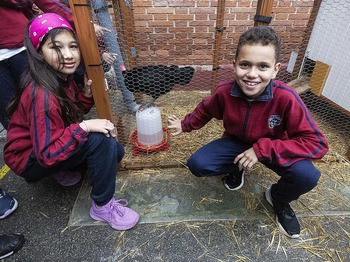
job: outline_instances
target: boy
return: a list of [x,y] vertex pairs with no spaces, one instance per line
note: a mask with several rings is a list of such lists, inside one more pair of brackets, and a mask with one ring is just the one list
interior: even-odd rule
[[187,164],[191,172],[196,176],[209,176],[227,174],[223,179],[225,187],[230,190],[237,190],[243,186],[245,171],[249,171],[258,160],[281,177],[279,181],[267,189],[265,193],[267,200],[273,207],[276,214],[276,221],[283,233],[289,237],[294,238],[300,237],[300,225],[289,203],[316,187],[320,174],[309,159],[320,159],[325,155],[328,149],[328,145],[323,134],[318,129],[309,112],[294,89],[274,79],[280,68],[279,58],[281,46],[279,37],[273,29],[263,26],[251,28],[241,35],[238,44],[234,63],[235,73],[235,81],[219,83],[213,95],[203,99],[193,112],[189,114],[181,121],[174,115],[168,118],[168,127],[175,130],[174,135],[198,129],[202,127],[213,118],[222,120],[225,130],[222,138],[213,141],[201,148],[190,157]]

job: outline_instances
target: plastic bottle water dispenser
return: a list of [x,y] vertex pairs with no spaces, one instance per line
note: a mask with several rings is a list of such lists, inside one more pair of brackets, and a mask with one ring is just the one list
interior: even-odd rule
[[156,145],[162,142],[163,137],[163,133],[161,117],[160,110],[155,107],[150,107],[137,111],[136,115],[137,133],[138,142],[143,145],[148,146]]

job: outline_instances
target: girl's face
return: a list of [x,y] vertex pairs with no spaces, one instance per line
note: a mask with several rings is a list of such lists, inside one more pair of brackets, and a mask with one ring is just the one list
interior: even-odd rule
[[254,45],[243,45],[236,60],[234,63],[236,80],[242,91],[248,98],[253,99],[257,98],[265,89],[269,83],[271,79],[275,78],[280,68],[281,64],[275,62],[275,47],[271,45],[264,46],[260,44]]
[[78,44],[76,40],[71,33],[67,31],[63,31],[55,36],[54,40],[53,42],[51,36],[42,44],[41,49],[41,54],[44,60],[53,68],[59,72],[63,79],[66,79],[68,75],[73,74],[79,66],[81,59],[80,52]]

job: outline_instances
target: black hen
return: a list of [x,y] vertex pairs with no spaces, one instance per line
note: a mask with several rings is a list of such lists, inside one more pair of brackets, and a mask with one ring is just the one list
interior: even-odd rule
[[165,94],[171,91],[175,84],[185,85],[190,83],[194,73],[194,68],[190,67],[186,67],[180,68],[174,65],[170,66],[160,65],[154,65],[152,66],[140,66],[135,68],[131,70],[127,70],[123,71],[124,82],[128,90],[132,92],[140,92],[147,95],[151,95],[152,99],[145,107],[153,105],[156,99]]

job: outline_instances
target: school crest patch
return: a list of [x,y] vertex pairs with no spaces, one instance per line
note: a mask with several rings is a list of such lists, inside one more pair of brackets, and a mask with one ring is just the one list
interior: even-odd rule
[[280,125],[282,121],[281,117],[278,115],[271,115],[269,119],[268,120],[269,128],[272,129],[275,127]]

